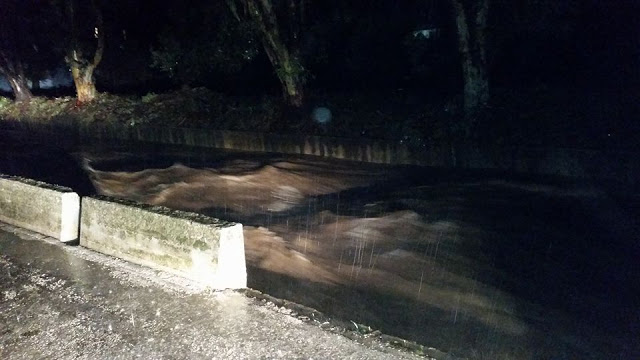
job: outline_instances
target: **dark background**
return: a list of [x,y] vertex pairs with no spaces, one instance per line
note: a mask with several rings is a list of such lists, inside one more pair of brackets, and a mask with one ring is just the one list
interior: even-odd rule
[[[258,25],[246,17],[238,21],[229,9],[227,1],[98,1],[74,2],[76,17],[70,18],[65,9],[69,1],[3,0],[1,4],[0,63],[21,63],[26,79],[54,87],[46,91],[32,88],[33,94],[51,96],[75,94],[65,59],[71,49],[81,49],[89,61],[96,47],[93,29],[97,25],[95,8],[100,12],[105,43],[103,58],[93,74],[98,91],[125,96],[140,96],[202,86],[222,97],[246,97],[251,105],[236,100],[241,106],[267,106],[275,119],[260,130],[283,132],[299,129],[348,136],[411,138],[419,144],[445,132],[448,137],[479,142],[522,143],[588,148],[637,148],[640,74],[640,2],[631,0],[601,1],[544,0],[490,1],[486,24],[485,61],[490,99],[470,113],[465,110],[463,62],[453,0],[393,1],[271,0],[283,45],[296,51],[300,63],[304,97],[298,111],[290,112],[276,70],[265,51]],[[333,124],[328,128],[310,124],[309,114],[316,106],[325,106],[333,112]],[[482,0],[462,0],[468,19],[473,19]],[[434,29],[430,39],[414,35],[414,31]],[[295,16],[288,10],[291,3],[299,7]],[[227,114],[213,114],[211,124]],[[251,1],[234,1],[239,7]],[[74,25],[77,37],[71,36]]]

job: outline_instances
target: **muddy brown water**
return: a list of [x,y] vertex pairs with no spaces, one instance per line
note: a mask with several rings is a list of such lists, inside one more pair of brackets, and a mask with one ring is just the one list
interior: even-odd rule
[[567,359],[638,358],[639,283],[638,276],[640,200],[637,194],[614,191],[600,185],[493,173],[375,165],[305,157],[152,147],[138,148],[87,148],[73,153],[62,151],[3,151],[0,172],[12,172],[80,188],[83,193],[98,193],[196,212],[244,223],[249,287],[309,306],[341,320],[362,324],[460,356],[478,359]]

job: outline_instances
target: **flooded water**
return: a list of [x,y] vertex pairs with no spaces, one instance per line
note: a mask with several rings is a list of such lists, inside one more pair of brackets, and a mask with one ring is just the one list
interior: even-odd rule
[[424,168],[387,166],[289,156],[159,148],[132,149],[118,148],[77,150],[68,165],[51,170],[51,174],[77,174],[78,169],[84,169],[83,180],[77,183],[97,193],[206,214],[244,224],[249,286],[269,294],[311,306],[333,317],[368,325],[379,330],[446,351],[454,355],[478,359],[624,359],[640,357],[635,339],[640,338],[639,281],[640,197],[589,184],[553,181],[489,173],[452,171]]

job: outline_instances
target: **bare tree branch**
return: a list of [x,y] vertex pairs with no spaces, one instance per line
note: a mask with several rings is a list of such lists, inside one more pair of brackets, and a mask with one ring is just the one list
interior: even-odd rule
[[103,21],[102,12],[97,5],[96,0],[91,0],[92,7],[96,17],[95,35],[97,36],[97,47],[95,51],[92,63],[92,67],[97,67],[101,61],[103,56],[105,43],[104,32],[104,26]]

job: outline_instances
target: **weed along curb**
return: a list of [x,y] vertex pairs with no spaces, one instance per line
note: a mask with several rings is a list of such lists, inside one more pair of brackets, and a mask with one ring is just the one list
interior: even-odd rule
[[246,287],[247,279],[242,225],[187,212],[172,210],[164,207],[152,206],[100,196],[82,198],[80,245],[102,253],[114,256],[131,262],[183,276],[214,289],[237,289]]
[[0,221],[1,221],[52,237],[64,242],[74,241],[78,239],[78,228],[80,201],[79,195],[68,188],[52,185],[34,180],[17,177],[7,176],[0,174]]

